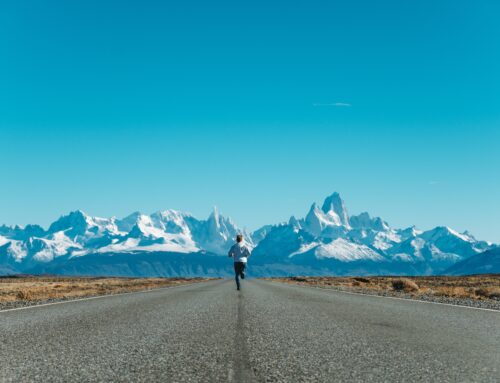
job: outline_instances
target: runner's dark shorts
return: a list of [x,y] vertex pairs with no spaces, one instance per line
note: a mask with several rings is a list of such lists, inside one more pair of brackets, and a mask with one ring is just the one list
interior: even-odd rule
[[244,272],[246,265],[246,263],[242,262],[234,262],[234,269],[236,274],[240,274]]

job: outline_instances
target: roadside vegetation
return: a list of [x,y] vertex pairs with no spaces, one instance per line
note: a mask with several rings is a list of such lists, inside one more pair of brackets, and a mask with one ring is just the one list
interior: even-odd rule
[[13,276],[9,277],[0,277],[0,305],[9,305],[16,302],[35,302],[70,299],[146,290],[164,287],[169,287],[183,284],[207,281],[210,278],[138,278],[80,277],[38,276]]
[[369,293],[374,293],[380,295],[391,295],[395,296],[402,295],[409,295],[416,298],[426,296],[472,299],[477,300],[484,300],[486,299],[500,301],[500,274],[494,274],[492,275],[456,276],[397,277],[384,276],[382,277],[296,277],[274,278],[266,278],[267,280],[278,281],[286,283],[312,286]]

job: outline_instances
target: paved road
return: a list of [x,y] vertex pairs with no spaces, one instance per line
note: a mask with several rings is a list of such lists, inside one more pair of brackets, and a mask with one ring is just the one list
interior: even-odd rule
[[219,382],[282,381],[286,382],[319,381],[402,381],[415,382],[498,381],[500,374],[500,313],[441,305],[356,295],[254,280],[245,282],[242,292],[234,291],[233,281],[217,281],[144,293],[131,294],[0,313],[0,381],[13,382],[37,381],[42,382],[106,381]]

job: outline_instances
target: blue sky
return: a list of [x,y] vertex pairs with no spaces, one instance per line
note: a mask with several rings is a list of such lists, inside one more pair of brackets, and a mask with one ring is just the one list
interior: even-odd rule
[[208,215],[213,205],[248,229],[306,214],[311,204],[338,190],[352,213],[364,211],[379,215],[398,228],[415,224],[423,230],[440,224],[471,231],[479,238],[500,242],[500,69],[499,1],[308,1],[301,2],[237,1],[14,1],[3,5],[0,14],[0,122],[1,154],[0,223],[13,224],[39,223],[46,225],[63,213],[80,208],[95,216],[121,216],[137,210],[147,213],[166,208],[184,209],[202,218]]

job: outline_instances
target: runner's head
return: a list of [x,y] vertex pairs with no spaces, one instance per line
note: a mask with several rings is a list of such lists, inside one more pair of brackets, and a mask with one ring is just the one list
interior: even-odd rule
[[237,234],[236,239],[236,240],[238,243],[242,242],[243,238],[244,237],[240,234]]

